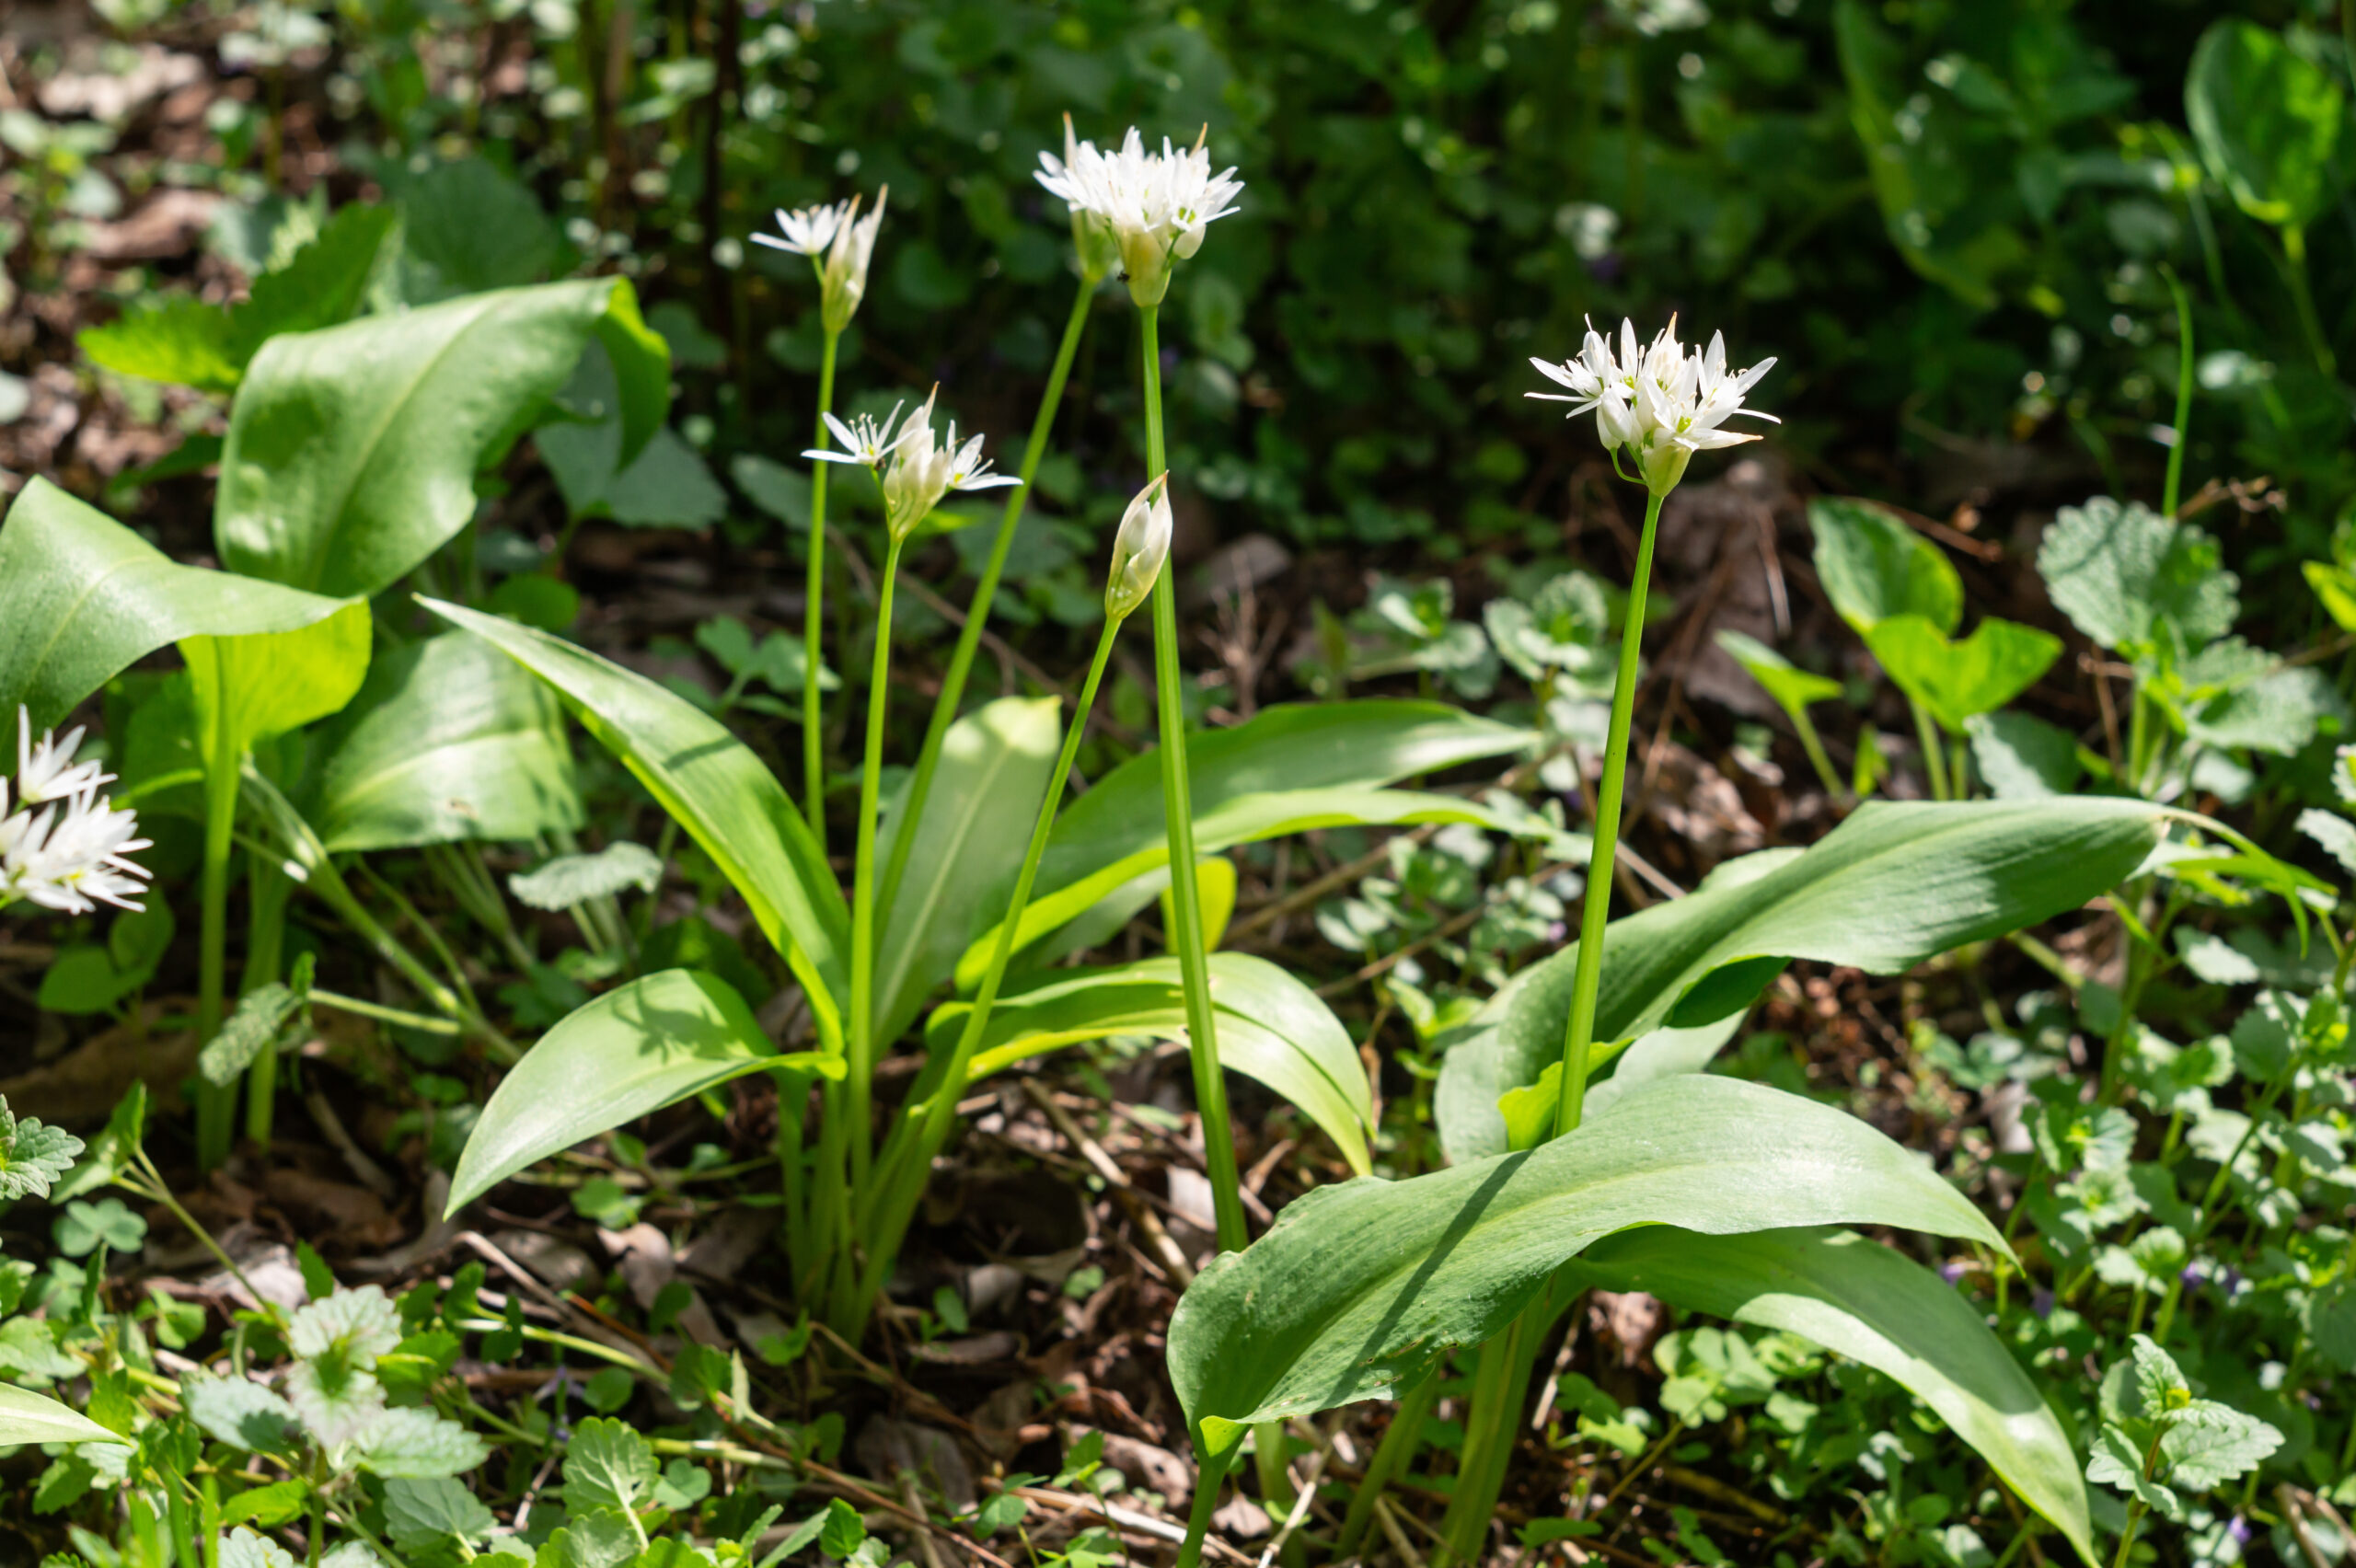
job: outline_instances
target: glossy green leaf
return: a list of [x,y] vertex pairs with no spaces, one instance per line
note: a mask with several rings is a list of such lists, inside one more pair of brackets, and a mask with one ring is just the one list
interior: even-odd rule
[[252,361],[232,407],[215,507],[215,540],[223,563],[237,571],[331,594],[373,594],[398,581],[474,516],[474,475],[506,451],[566,382],[593,334],[608,348],[621,375],[625,454],[634,455],[662,424],[668,375],[651,397],[645,388],[653,366],[668,366],[661,340],[643,328],[628,282],[603,278],[476,294],[417,310],[270,339]]
[[[2085,797],[2027,801],[1867,803],[1818,844],[1745,880],[1720,874],[1689,895],[1614,921],[1608,927],[1595,1032],[1606,1047],[1663,1027],[1693,1028],[1744,1010],[1787,961],[1799,958],[1894,974],[1951,948],[2029,926],[2083,905],[2130,875],[2157,842],[2165,815],[2160,808],[2133,799]],[[1445,1056],[1436,1108],[1449,1153],[1459,1159],[1494,1153],[1507,1146],[1496,1101],[1506,1091],[1535,1083],[1561,1055],[1577,948],[1575,942],[1520,973],[1484,1008],[1480,1027]]]
[[922,822],[905,822],[905,785],[880,833],[881,863],[889,863],[900,832],[915,834],[899,888],[883,919],[876,975],[879,1040],[895,1041],[914,1020],[928,992],[947,978],[978,930],[1001,917],[1027,845],[1027,825],[1034,820],[1062,735],[1061,704],[1055,698],[1004,698],[963,717],[947,732]]
[[1529,1152],[1503,1155],[1402,1182],[1364,1179],[1316,1190],[1292,1204],[1253,1246],[1218,1258],[1188,1288],[1170,1324],[1168,1368],[1191,1425],[1210,1448],[1227,1447],[1237,1427],[1392,1394],[1455,1347],[1479,1343],[1505,1327],[1561,1265],[1603,1237],[1634,1225],[1675,1224],[1714,1235],[1828,1223],[1890,1225],[2004,1245],[1987,1218],[1918,1158],[1859,1120],[1801,1098],[1732,1078],[1681,1074],[1631,1093],[1614,1113]]
[[1737,662],[1787,714],[1796,714],[1813,703],[1839,698],[1843,689],[1838,681],[1798,668],[1773,649],[1738,631],[1728,629],[1716,633],[1716,644]]
[[1983,618],[1967,638],[1950,641],[1924,617],[1910,614],[1888,617],[1865,631],[1868,650],[1900,688],[1934,716],[1949,732],[1961,733],[1968,720],[2004,707],[2036,682],[2061,654],[2062,641],[2047,631],[1992,617]]
[[[1365,1070],[1349,1035],[1321,997],[1284,969],[1256,956],[1213,952],[1209,966],[1221,1066],[1261,1082],[1302,1111],[1333,1138],[1355,1171],[1370,1170],[1367,1143],[1374,1114]],[[999,998],[971,1070],[971,1082],[1048,1050],[1118,1033],[1184,1039],[1185,1019],[1177,960],[1164,957],[1114,968],[1052,972],[1054,978]],[[962,1002],[938,1009],[926,1031],[934,1055],[945,1057],[971,1009]]]
[[256,743],[288,732],[341,710],[360,690],[370,664],[371,637],[370,609],[364,601],[352,603],[314,624],[289,630],[229,637],[200,636],[182,639],[179,645],[189,669],[199,753],[209,768],[225,759],[232,767]]
[[526,1052],[486,1103],[463,1151],[445,1211],[449,1214],[541,1159],[731,1079],[773,1066],[816,1066],[814,1055],[778,1055],[743,999],[723,980],[701,972],[672,969],[641,978],[588,1002],[560,1021]]
[[560,706],[545,686],[483,640],[455,632],[404,646],[378,659],[352,705],[317,733],[310,786],[300,801],[305,815],[330,852],[404,847],[460,840],[514,841],[582,826],[583,817]]
[[0,1380],[0,1444],[14,1445],[118,1441],[117,1435],[57,1401]]
[[1941,633],[1952,633],[1962,617],[1961,578],[1939,548],[1882,508],[1862,501],[1822,497],[1808,504],[1809,525],[1816,540],[1814,562],[1819,581],[1838,614],[1861,635],[1884,619],[1901,615],[1922,615]]
[[580,418],[542,426],[535,441],[574,519],[601,516],[634,527],[706,527],[719,521],[727,512],[727,496],[696,451],[668,427],[661,428],[626,460],[624,422],[615,366],[601,344],[591,343],[563,394]]
[[1739,1235],[1709,1235],[1666,1225],[1622,1232],[1596,1243],[1571,1267],[1572,1287],[1645,1292],[1680,1308],[1800,1335],[1884,1373],[1923,1400],[2032,1507],[2061,1528],[2086,1562],[2095,1562],[2085,1492],[2072,1441],[2037,1390],[1964,1294],[1892,1250],[1853,1233],[1818,1229],[1766,1230]]
[[2028,800],[2069,793],[2083,772],[2074,740],[2065,730],[2025,713],[2005,711],[1984,713],[1967,723],[1978,773],[1997,799]]
[[2333,158],[2344,117],[2344,96],[2333,72],[2293,51],[2280,35],[2246,19],[2220,19],[2203,34],[2193,53],[2184,92],[2187,119],[2209,171],[2250,217],[2277,226],[2304,227],[2327,209],[2338,189]]
[[693,837],[746,900],[756,922],[804,986],[823,1042],[838,1043],[847,981],[849,914],[838,884],[800,813],[765,766],[719,722],[653,682],[545,632],[453,605],[425,599],[426,607],[495,645],[554,687],[592,734],[615,754]]
[[130,530],[40,478],[29,479],[0,524],[0,713],[27,704],[37,728],[53,724],[81,699],[131,663],[167,644],[192,637],[280,632],[313,625],[345,609],[344,602],[226,573],[179,565]]

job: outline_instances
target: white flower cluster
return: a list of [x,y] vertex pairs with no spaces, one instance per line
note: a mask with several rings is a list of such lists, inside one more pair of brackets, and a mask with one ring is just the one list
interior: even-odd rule
[[1579,357],[1559,364],[1532,358],[1532,365],[1572,395],[1529,392],[1528,398],[1572,403],[1569,417],[1594,410],[1600,440],[1608,450],[1628,447],[1640,477],[1655,494],[1664,494],[1679,482],[1692,453],[1758,440],[1758,435],[1722,429],[1726,419],[1738,412],[1774,421],[1773,416],[1743,408],[1744,395],[1776,363],[1773,357],[1741,372],[1728,373],[1722,334],[1714,334],[1706,351],[1688,353],[1676,339],[1674,319],[1642,351],[1632,321],[1623,320],[1618,355],[1590,323]]
[[991,473],[991,464],[980,456],[984,437],[976,434],[960,446],[954,421],[949,425],[945,440],[936,443],[930,421],[937,391],[894,433],[900,413],[900,404],[879,424],[867,415],[849,425],[828,411],[825,417],[827,427],[848,450],[812,449],[803,454],[807,458],[861,466],[880,472],[888,530],[893,539],[904,541],[948,492],[978,490],[1021,484],[1019,478]]
[[827,332],[838,333],[846,328],[863,298],[872,251],[888,199],[888,187],[880,188],[874,208],[863,220],[857,216],[860,196],[831,205],[820,204],[791,211],[779,209],[775,214],[781,236],[754,235],[756,243],[810,258],[822,285],[822,315]]
[[1091,253],[1091,225],[1109,236],[1120,259],[1133,299],[1140,306],[1156,306],[1165,297],[1173,261],[1192,257],[1200,248],[1208,223],[1237,211],[1232,200],[1244,189],[1232,167],[1214,176],[1203,140],[1180,152],[1165,138],[1160,154],[1147,154],[1138,132],[1132,126],[1118,151],[1107,153],[1074,137],[1068,120],[1065,157],[1042,153],[1038,182],[1070,208],[1085,270]]
[[136,812],[112,809],[98,790],[114,778],[95,763],[73,763],[85,731],[77,726],[60,742],[46,734],[37,746],[32,743],[29,711],[20,706],[15,811],[11,811],[8,783],[0,779],[0,907],[23,899],[65,914],[87,914],[100,902],[134,911],[144,907],[133,897],[144,893],[147,871],[127,857],[150,847],[150,841],[136,838]]

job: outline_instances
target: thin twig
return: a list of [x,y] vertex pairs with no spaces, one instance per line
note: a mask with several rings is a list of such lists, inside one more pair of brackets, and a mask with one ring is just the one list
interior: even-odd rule
[[1135,1224],[1153,1247],[1161,1263],[1183,1287],[1195,1277],[1195,1270],[1149,1205],[1141,1197],[1117,1163],[1034,1078],[1022,1078],[1022,1089],[1103,1180]]

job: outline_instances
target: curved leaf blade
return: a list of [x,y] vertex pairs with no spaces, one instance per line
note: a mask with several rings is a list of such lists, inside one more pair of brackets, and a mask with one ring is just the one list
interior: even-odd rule
[[0,1380],[0,1444],[19,1445],[44,1443],[120,1442],[118,1435],[56,1401]]
[[395,583],[473,517],[475,473],[505,451],[571,375],[593,333],[607,343],[646,335],[627,281],[601,278],[479,294],[407,312],[271,338],[255,353],[232,405],[215,508],[215,541],[223,562],[234,571],[330,594],[371,595]]
[[179,565],[131,530],[37,477],[19,493],[0,528],[0,713],[26,704],[37,728],[53,724],[79,701],[123,668],[168,643],[196,637],[229,637],[294,630],[318,622],[345,608],[345,602],[228,573]]
[[1806,1100],[1735,1079],[1690,1075],[1663,1079],[1627,1096],[1612,1114],[1528,1152],[1500,1156],[1400,1182],[1368,1178],[1318,1190],[1293,1203],[1253,1247],[1218,1258],[1188,1288],[1172,1320],[1167,1362],[1181,1401],[1196,1434],[1322,1410],[1393,1392],[1453,1347],[1479,1343],[1504,1327],[1562,1264],[1601,1238],[1634,1226],[1676,1223],[1714,1235],[1834,1223],[1889,1225],[2004,1244],[1984,1216],[1914,1156],[1861,1121]]
[[1662,1225],[1623,1232],[1595,1243],[1569,1270],[1575,1286],[1644,1291],[1680,1307],[1753,1325],[1795,1332],[1886,1374],[1924,1401],[2038,1513],[2060,1528],[2090,1565],[2095,1559],[2086,1494],[2073,1443],[2037,1389],[1967,1298],[1934,1274],[1891,1250],[1854,1233],[1811,1228],[1715,1236]]
[[1992,617],[1983,618],[1968,638],[1950,641],[1926,617],[1911,614],[1888,617],[1865,634],[1869,650],[1893,681],[1952,733],[1961,734],[1969,720],[2004,707],[2039,679],[2062,652],[2062,640],[2044,630]]
[[642,977],[586,1003],[552,1028],[512,1069],[487,1103],[464,1148],[444,1212],[452,1214],[520,1170],[588,1138],[745,1074],[770,1067],[811,1065],[812,1056],[777,1055],[740,995],[717,976],[699,971],[671,970]]
[[225,637],[187,637],[179,644],[188,665],[199,753],[208,768],[225,765],[233,767],[251,746],[338,712],[352,701],[364,681],[371,656],[371,615],[366,601],[352,601],[319,621],[294,629]]
[[[1286,969],[1253,955],[1213,952],[1208,960],[1221,1066],[1260,1082],[1299,1109],[1332,1138],[1354,1170],[1363,1175],[1372,1168],[1367,1140],[1374,1121],[1371,1091],[1354,1043],[1324,1001]],[[1178,963],[1172,957],[1111,968],[1057,972],[1052,980],[999,998],[970,1070],[969,1083],[1051,1049],[1122,1033],[1184,1040],[1186,1024]],[[970,1011],[969,1004],[953,1003],[937,1009],[926,1030],[934,1055],[943,1058]]]
[[2186,76],[2185,103],[2188,122],[2210,172],[2251,218],[2280,226],[2304,226],[2327,207],[2334,194],[2333,157],[2344,117],[2341,86],[2328,71],[2293,51],[2281,36],[2248,20],[2221,19],[2205,31],[2196,47]]
[[[2151,803],[2115,796],[2020,801],[1866,804],[1816,846],[1746,880],[1716,878],[1685,897],[1614,921],[1608,927],[1595,1032],[1599,1043],[1618,1043],[1664,1026],[1693,1028],[1745,1009],[1786,961],[1803,959],[1893,974],[1954,947],[2032,925],[2084,904],[2131,874],[2158,841],[2167,813]],[[1484,1011],[1488,1033],[1452,1048],[1444,1060],[1437,1106],[1449,1151],[1457,1159],[1496,1153],[1507,1147],[1497,1097],[1533,1083],[1560,1057],[1576,956],[1576,941],[1517,975]]]
[[1027,846],[1020,824],[1034,821],[1062,738],[1060,703],[1055,698],[1003,698],[962,718],[946,732],[923,821],[905,822],[904,789],[882,836],[887,864],[900,834],[914,834],[904,875],[883,923],[876,974],[879,1040],[894,1041],[912,1023],[930,988],[948,977],[979,926],[1001,912]]
[[316,734],[318,760],[302,808],[329,852],[394,848],[464,840],[513,841],[556,830],[576,831],[584,821],[559,705],[547,687],[502,652],[478,638],[450,632],[394,651],[377,661],[352,705]]
[[1826,594],[1842,617],[1861,635],[1888,617],[1908,614],[1923,616],[1942,634],[1951,634],[1960,620],[1964,603],[1959,575],[1943,552],[1881,506],[1849,498],[1819,498],[1808,504],[1808,521],[1815,541],[1814,565]]
[[553,686],[593,735],[609,749],[688,832],[745,898],[759,926],[804,986],[823,1042],[838,1049],[847,979],[849,915],[838,885],[799,812],[766,767],[721,723],[650,680],[545,632],[467,608],[429,599],[421,601],[434,613],[485,640]]

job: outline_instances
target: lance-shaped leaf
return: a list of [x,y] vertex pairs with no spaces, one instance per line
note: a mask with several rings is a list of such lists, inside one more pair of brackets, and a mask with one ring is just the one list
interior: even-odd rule
[[19,493],[0,527],[0,713],[29,706],[35,727],[49,726],[121,669],[168,643],[197,636],[221,637],[286,631],[318,623],[345,607],[345,602],[236,575],[178,565],[133,532],[37,477]]
[[[1745,1009],[1787,961],[1798,958],[1893,974],[1958,945],[1996,937],[2081,905],[2131,874],[2158,841],[2166,813],[2148,802],[2111,796],[2008,801],[1866,804],[1818,844],[1757,875],[1715,878],[1690,895],[1614,921],[1607,928],[1595,1036],[1606,1048],[1665,1025],[1692,1029]],[[1484,1008],[1482,1032],[1450,1049],[1444,1061],[1437,1107],[1449,1153],[1461,1160],[1507,1147],[1498,1096],[1532,1084],[1561,1057],[1576,956],[1576,941],[1521,973]]]
[[849,916],[839,886],[802,816],[768,768],[717,721],[652,681],[548,633],[456,605],[425,599],[426,607],[491,642],[553,686],[593,735],[612,751],[695,839],[745,900],[763,932],[803,983],[823,1042],[838,1043],[846,981]]
[[1892,680],[1952,733],[1961,733],[1968,721],[2003,707],[2034,684],[2061,654],[2062,641],[2047,631],[1992,617],[1983,618],[1967,638],[1952,641],[1925,617],[1911,614],[1888,617],[1865,633],[1868,648]]
[[509,841],[581,826],[583,819],[560,706],[544,684],[478,637],[451,633],[410,644],[379,658],[352,704],[316,733],[317,758],[303,812],[330,852],[404,847],[468,839]]
[[215,540],[223,563],[240,572],[331,594],[373,594],[398,582],[474,516],[474,474],[501,457],[568,380],[593,334],[605,345],[619,375],[625,455],[633,455],[660,426],[668,400],[667,350],[640,319],[629,283],[603,278],[479,294],[416,310],[270,339],[251,361],[232,407],[215,503]]
[[1580,1256],[1558,1287],[1644,1291],[1673,1305],[1753,1325],[1795,1332],[1886,1374],[1924,1401],[2032,1507],[2061,1528],[2086,1562],[2095,1562],[2085,1491],[2070,1436],[1969,1298],[1937,1276],[1891,1250],[1854,1233],[1809,1228],[1712,1236],[1669,1225],[1622,1232],[1598,1242]]
[[880,1040],[895,1041],[914,1020],[928,992],[948,976],[978,928],[1002,915],[1062,737],[1059,703],[1052,698],[1004,698],[962,718],[947,732],[922,821],[906,822],[904,787],[879,837],[889,851],[902,834],[914,834],[904,873],[883,923],[876,977]]
[[[1366,1136],[1373,1125],[1373,1106],[1364,1067],[1346,1031],[1321,997],[1289,973],[1264,959],[1239,953],[1212,953],[1209,967],[1221,1066],[1263,1083],[1302,1111],[1334,1140],[1356,1172],[1371,1170]],[[1183,1040],[1186,1023],[1177,960],[1163,958],[1107,969],[1057,971],[1049,981],[999,998],[973,1064],[969,1082],[1050,1049],[1122,1033]],[[971,1010],[967,1004],[953,1003],[937,1009],[926,1030],[934,1055],[945,1058]]]
[[[1480,806],[1459,798],[1383,790],[1395,780],[1520,750],[1535,738],[1527,731],[1496,723],[1439,703],[1374,700],[1270,708],[1241,726],[1189,737],[1188,752],[1196,850],[1207,856],[1238,844],[1335,825],[1393,825],[1437,821],[1505,826]],[[1149,751],[1114,769],[1060,815],[1041,865],[1036,888],[1020,926],[1018,952],[1134,881],[1166,866],[1158,762]],[[959,961],[957,984],[970,989],[987,965],[994,929],[977,939]]]
[[14,1445],[119,1441],[117,1435],[59,1402],[0,1380],[0,1444]]
[[445,1212],[451,1213],[534,1162],[637,1118],[746,1074],[773,1067],[827,1068],[814,1054],[777,1055],[741,996],[719,977],[694,970],[669,970],[643,977],[590,1001],[554,1026],[509,1073],[486,1104],[462,1154]]
[[1690,1074],[1660,1080],[1627,1096],[1614,1113],[1530,1151],[1496,1157],[1398,1182],[1368,1178],[1319,1189],[1290,1205],[1255,1244],[1216,1260],[1188,1288],[1171,1321],[1167,1365],[1197,1440],[1213,1452],[1230,1447],[1242,1427],[1394,1393],[1455,1347],[1478,1343],[1505,1328],[1560,1266],[1598,1239],[1634,1225],[1675,1224],[1714,1235],[1842,1222],[1896,1226],[2004,1245],[1985,1217],[1920,1159],[1860,1120],[1804,1099],[1736,1079]]

